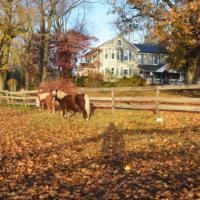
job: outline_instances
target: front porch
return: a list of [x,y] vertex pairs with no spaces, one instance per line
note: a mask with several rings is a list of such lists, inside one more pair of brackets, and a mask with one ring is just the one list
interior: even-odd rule
[[183,72],[174,70],[168,70],[168,68],[166,64],[160,64],[158,65],[139,65],[139,72],[140,76],[146,79],[148,85],[179,85],[184,84],[185,80],[185,75]]
[[180,72],[170,72],[166,71],[162,72],[152,72],[141,70],[140,71],[140,76],[146,79],[148,85],[179,85],[184,84],[184,73]]

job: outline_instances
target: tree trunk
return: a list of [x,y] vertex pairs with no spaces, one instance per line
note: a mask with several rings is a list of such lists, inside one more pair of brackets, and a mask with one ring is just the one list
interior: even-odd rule
[[40,5],[39,3],[40,17],[40,39],[39,56],[39,80],[41,81],[43,77],[44,62],[45,48],[45,35],[46,31],[45,24],[45,17],[44,4],[43,0],[41,0]]
[[44,45],[44,67],[43,72],[42,81],[46,81],[48,77],[47,76],[48,66],[49,62],[48,64],[49,58],[49,47],[50,37],[50,33],[52,26],[52,20],[53,14],[55,11],[54,9],[56,8],[52,6],[54,5],[51,5],[51,11],[50,13],[52,14],[48,15],[47,24],[47,26],[45,34]]
[[194,63],[191,63],[186,72],[186,84],[193,84],[195,81],[195,75],[197,71],[197,62],[192,62]]
[[44,60],[43,64],[44,64],[43,68],[42,81],[46,81],[47,77],[47,70],[49,55],[49,42],[50,36],[49,32],[45,34],[44,47]]
[[195,83],[200,80],[200,56],[199,56],[196,63],[196,70],[194,80]]
[[0,72],[0,90],[4,90],[5,89],[5,85],[6,77],[7,72]]
[[62,77],[65,78],[72,78],[72,69],[63,69]]
[[28,70],[23,71],[25,72],[25,84],[26,90],[29,90],[30,88],[30,81],[29,74]]

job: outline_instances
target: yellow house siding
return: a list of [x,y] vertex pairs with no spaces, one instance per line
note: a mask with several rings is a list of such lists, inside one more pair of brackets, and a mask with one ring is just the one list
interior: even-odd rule
[[159,54],[147,53],[140,53],[138,54],[143,55],[143,64],[146,65],[153,65],[154,64],[153,61],[153,56],[158,56],[159,60],[158,62],[160,62],[157,64],[162,63],[166,63],[166,60],[167,56],[163,54]]
[[[112,71],[114,76],[118,77],[122,77],[121,70],[128,70],[128,74],[127,75],[128,77],[133,75],[134,74],[138,74],[137,61],[137,49],[132,46],[126,41],[122,38],[120,37],[118,37],[112,41],[108,43],[107,43],[101,47],[102,51],[102,60],[99,61],[102,62],[102,67],[101,72],[103,71],[105,75],[106,69],[108,72],[108,70]],[[117,55],[117,51],[121,49],[122,51],[123,49],[123,55],[127,52],[128,59],[127,61],[123,60],[124,61],[118,60]],[[121,40],[122,44],[120,47],[118,44],[118,40]],[[129,60],[129,52],[131,52],[131,60]],[[108,55],[107,60],[105,57],[106,52]],[[112,57],[112,53],[114,53],[114,60]],[[113,69],[114,67],[114,71]]]
[[[90,62],[91,63],[96,61],[96,59],[98,60],[99,64],[97,69],[100,73],[104,74],[105,79],[108,73],[109,74],[114,78],[121,78],[125,75],[128,77],[139,74],[138,61],[138,55],[143,54],[143,65],[153,65],[153,55],[157,55],[159,58],[159,63],[166,63],[166,55],[162,54],[143,53],[135,46],[129,43],[127,40],[120,36],[118,36],[118,37],[103,44],[90,53],[89,52],[89,57],[91,57]],[[118,59],[118,54],[121,52],[119,51],[123,51],[123,58],[121,61],[121,56],[120,54]],[[114,52],[114,60],[112,56],[112,55]],[[106,53],[107,54],[107,58],[105,58]]]

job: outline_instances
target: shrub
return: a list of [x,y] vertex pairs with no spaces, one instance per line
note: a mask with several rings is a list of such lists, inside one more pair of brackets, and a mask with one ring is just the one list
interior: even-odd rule
[[84,87],[85,86],[85,82],[86,78],[84,77],[77,77],[75,82],[78,87]]
[[117,85],[119,87],[129,87],[144,86],[146,84],[146,80],[143,78],[139,76],[135,76],[131,78],[125,78],[125,77],[122,79],[120,79]]
[[112,87],[116,87],[118,83],[116,82],[104,82],[102,86],[105,87],[109,88]]
[[93,73],[89,73],[88,76],[85,81],[85,87],[102,87],[103,85],[103,75],[101,73],[97,73],[91,72]]

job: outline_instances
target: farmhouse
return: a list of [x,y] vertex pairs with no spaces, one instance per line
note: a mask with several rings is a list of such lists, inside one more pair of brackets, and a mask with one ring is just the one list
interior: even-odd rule
[[110,40],[96,48],[86,54],[86,63],[82,64],[81,65],[78,71],[78,75],[83,76],[87,76],[89,72],[97,72],[103,74],[105,81],[114,81],[117,79],[125,77],[129,78],[135,75],[141,76],[145,78],[149,84],[180,84],[184,82],[184,75],[183,73],[167,69],[167,62],[166,64],[167,53],[166,49],[155,44],[134,44],[130,42],[120,35],[115,38]]

